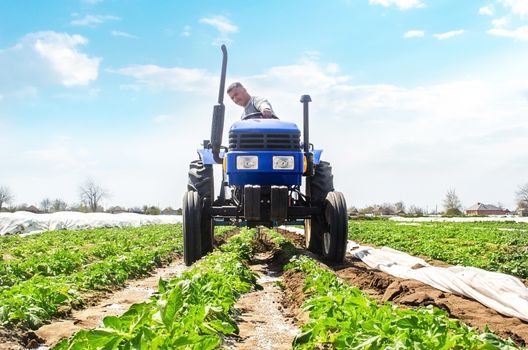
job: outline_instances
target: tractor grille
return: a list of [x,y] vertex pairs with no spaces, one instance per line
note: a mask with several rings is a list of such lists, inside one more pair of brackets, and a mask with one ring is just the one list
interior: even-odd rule
[[230,133],[229,138],[229,150],[260,150],[264,149],[283,150],[300,150],[300,133]]

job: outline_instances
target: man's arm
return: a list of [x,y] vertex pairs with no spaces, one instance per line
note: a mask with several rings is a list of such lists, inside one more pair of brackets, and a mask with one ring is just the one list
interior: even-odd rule
[[255,96],[254,99],[254,104],[255,108],[259,110],[262,114],[264,118],[271,118],[274,113],[271,105],[267,99],[260,97]]

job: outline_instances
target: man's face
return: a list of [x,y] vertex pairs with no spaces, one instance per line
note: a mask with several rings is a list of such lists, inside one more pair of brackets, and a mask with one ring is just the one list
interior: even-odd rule
[[250,97],[245,88],[241,87],[236,87],[231,90],[228,94],[233,101],[235,103],[240,106],[245,107],[249,101]]

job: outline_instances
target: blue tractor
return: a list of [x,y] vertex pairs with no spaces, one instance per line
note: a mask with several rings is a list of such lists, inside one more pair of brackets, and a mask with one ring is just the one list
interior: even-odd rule
[[[332,262],[342,262],[346,251],[348,226],[347,207],[343,193],[334,191],[332,170],[329,163],[321,160],[322,150],[316,150],[309,142],[309,114],[308,103],[312,101],[309,95],[303,95],[300,100],[303,105],[303,139],[301,143],[301,131],[294,123],[273,119],[263,119],[255,115],[249,115],[243,120],[235,122],[229,129],[229,146],[222,146],[222,140],[225,112],[223,101],[227,62],[227,49],[222,45],[223,58],[218,103],[214,105],[211,138],[203,142],[203,148],[198,150],[199,159],[190,163],[188,188],[183,200],[184,263],[190,265],[213,249],[213,235],[215,225],[236,225],[252,227],[260,226],[275,227],[282,225],[304,225],[306,248]],[[224,166],[219,196],[215,198],[212,167],[217,164]],[[304,192],[301,184],[304,176]]]

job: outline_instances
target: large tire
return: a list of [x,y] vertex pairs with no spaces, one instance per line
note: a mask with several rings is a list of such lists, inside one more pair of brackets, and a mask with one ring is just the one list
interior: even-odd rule
[[184,194],[182,210],[183,216],[183,235],[184,257],[184,261],[187,266],[191,265],[202,256],[201,251],[201,225],[202,207],[198,193],[195,191],[188,191]]
[[311,180],[310,191],[310,195],[312,199],[312,202],[324,202],[328,193],[334,191],[333,179],[332,168],[329,162],[321,161],[319,164],[315,165],[315,171],[313,176]]
[[348,238],[348,220],[346,202],[344,196],[341,192],[329,192],[325,200],[324,210],[325,228],[323,234],[323,257],[330,261],[339,263],[343,261],[345,256]]
[[[196,160],[191,162],[189,168],[189,175],[188,190],[197,192],[200,198],[200,205],[205,206],[209,206],[213,203],[214,189],[213,165],[204,165],[202,160]],[[206,214],[206,208],[204,207],[202,212],[201,223],[201,256],[205,255],[213,250],[213,245],[214,225],[212,217]]]
[[312,218],[304,220],[305,241],[306,249],[313,253],[321,255],[323,251],[323,243],[322,238],[323,226],[322,228],[323,223],[321,221],[322,217],[313,215]]
[[201,198],[210,198],[212,203],[214,193],[213,174],[213,165],[204,165],[202,160],[195,160],[190,163],[189,169],[189,173],[188,191],[197,191]]
[[[332,169],[329,162],[322,161],[316,165],[314,175],[311,179],[310,194],[313,206],[323,207],[326,198],[328,193],[334,191]],[[323,254],[323,233],[325,229],[325,221],[323,215],[314,216],[310,219],[305,219],[305,236],[306,248],[310,251],[316,254]]]

